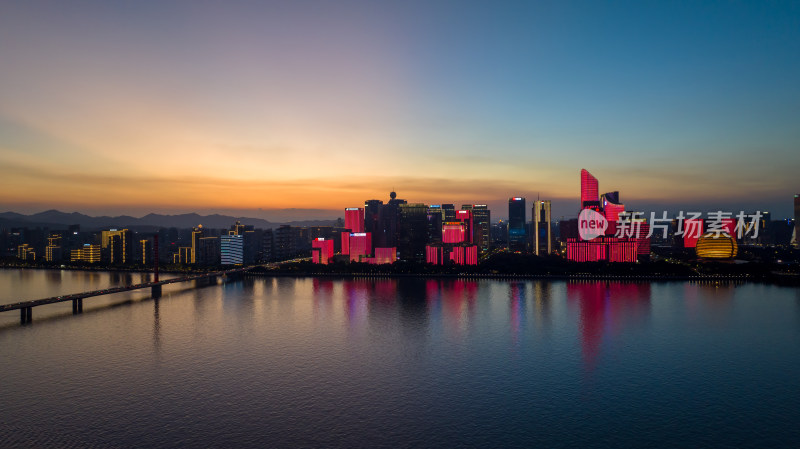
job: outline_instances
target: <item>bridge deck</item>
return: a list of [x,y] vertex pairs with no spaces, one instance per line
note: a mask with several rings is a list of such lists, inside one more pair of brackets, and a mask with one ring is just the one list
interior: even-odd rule
[[153,287],[162,285],[189,281],[211,277],[221,276],[237,272],[243,272],[250,267],[199,274],[185,277],[168,279],[157,282],[150,282],[125,286],[115,287],[99,290],[78,293],[8,304],[0,305],[0,312],[3,312],[34,307],[42,305],[75,300],[115,293]]

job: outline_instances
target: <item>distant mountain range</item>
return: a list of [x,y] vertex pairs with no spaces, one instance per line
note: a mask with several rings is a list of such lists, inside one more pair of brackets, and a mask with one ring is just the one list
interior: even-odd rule
[[106,216],[94,217],[75,212],[67,213],[56,210],[50,210],[44,212],[28,215],[11,212],[0,213],[0,228],[25,227],[46,227],[52,229],[64,229],[71,225],[80,225],[81,229],[87,231],[112,228],[126,228],[142,231],[154,230],[162,227],[191,228],[200,224],[208,228],[228,228],[238,220],[245,225],[252,225],[256,228],[265,229],[271,229],[286,224],[294,226],[330,226],[335,224],[336,220],[314,220],[296,221],[281,223],[255,218],[229,216],[216,214],[203,216],[195,213],[181,214],[177,215],[149,214],[140,218],[125,215],[113,217]]

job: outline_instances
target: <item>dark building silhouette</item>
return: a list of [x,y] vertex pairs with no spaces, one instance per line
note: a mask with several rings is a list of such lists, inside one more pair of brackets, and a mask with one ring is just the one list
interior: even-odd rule
[[526,202],[525,198],[519,197],[511,197],[509,201],[508,241],[508,247],[509,251],[516,251],[525,252],[527,245],[526,218]]
[[397,245],[397,256],[401,259],[411,261],[424,262],[425,256],[425,246],[427,242],[428,230],[428,206],[421,203],[413,203],[411,204],[398,204],[399,216],[397,227]]
[[442,240],[442,234],[443,212],[441,205],[431,205],[428,207],[427,220],[427,239],[429,243],[440,243]]
[[486,255],[489,251],[491,247],[491,214],[487,205],[481,204],[475,204],[471,206],[473,222],[473,242],[478,248],[480,255]]
[[794,197],[794,245],[796,248],[800,248],[800,194],[796,194]]
[[374,199],[365,201],[364,212],[364,233],[371,233],[373,245],[384,245],[387,240],[384,230],[384,206],[383,201]]

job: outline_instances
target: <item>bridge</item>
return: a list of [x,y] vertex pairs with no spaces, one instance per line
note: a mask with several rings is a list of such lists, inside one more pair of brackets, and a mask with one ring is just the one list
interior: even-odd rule
[[151,288],[154,297],[160,296],[162,285],[171,284],[203,279],[212,279],[217,277],[234,275],[247,271],[253,267],[242,267],[233,269],[210,272],[158,281],[158,271],[155,272],[154,281],[143,283],[78,293],[20,302],[10,304],[0,305],[0,312],[6,312],[20,309],[20,321],[22,325],[32,322],[32,309],[37,306],[72,301],[73,314],[83,313],[83,299],[93,297],[141,289]]

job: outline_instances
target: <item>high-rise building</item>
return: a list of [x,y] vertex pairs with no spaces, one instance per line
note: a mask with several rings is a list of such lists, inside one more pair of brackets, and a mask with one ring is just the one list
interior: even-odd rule
[[149,265],[152,261],[153,241],[150,239],[140,239],[139,242],[141,254],[141,259],[138,261],[144,266]]
[[364,213],[364,226],[363,231],[371,234],[373,243],[375,247],[394,247],[398,246],[398,228],[400,220],[400,205],[406,204],[406,200],[398,199],[396,192],[391,192],[389,201],[385,204],[379,200],[369,200],[365,202]]
[[188,261],[183,261],[183,263],[197,264],[197,258],[200,245],[200,240],[203,236],[203,228],[202,224],[192,229],[191,238],[191,249]]
[[450,244],[461,243],[465,242],[465,237],[466,231],[465,226],[463,222],[447,222],[442,225],[442,243]]
[[35,250],[27,243],[17,246],[17,257],[22,260],[27,261],[35,261]]
[[381,216],[383,205],[383,201],[379,200],[366,200],[364,207],[364,228],[363,232],[369,233],[377,239],[377,235],[382,234],[381,227]]
[[365,232],[365,216],[363,208],[345,208],[345,221],[344,226],[352,232],[357,233]]
[[598,200],[599,191],[598,184],[598,180],[585,169],[581,169],[581,209],[590,208],[599,209],[600,204]]
[[407,261],[414,261],[423,262],[425,257],[425,246],[427,242],[428,221],[427,218],[428,206],[422,203],[403,204],[398,204],[399,214],[399,218],[397,226],[397,245],[387,245],[387,247],[397,246],[397,257]]
[[474,243],[474,222],[472,212],[471,210],[462,210],[464,209],[456,211],[456,221],[463,223],[464,229],[464,240],[462,241],[472,244]]
[[[635,262],[640,259],[648,259],[650,251],[649,226],[643,218],[637,218],[640,214],[634,214],[622,221],[620,216],[625,210],[624,205],[619,202],[619,192],[606,192],[598,201],[599,181],[586,170],[581,169],[581,209],[591,209],[601,214],[607,223],[605,234],[585,240],[580,232],[581,223],[576,220],[562,220],[558,222],[560,236],[567,259],[580,262],[599,261],[603,260],[613,262]],[[624,231],[624,235],[620,232],[620,237],[615,236],[619,230]],[[534,224],[538,221],[534,218]]]
[[552,250],[551,206],[551,201],[547,200],[536,200],[533,205],[532,210],[532,231],[533,237],[532,241],[533,249],[533,253],[537,255],[550,254]]
[[273,259],[278,261],[287,260],[297,255],[299,250],[300,230],[299,228],[288,225],[281,225],[280,227],[274,230],[273,241]]
[[93,244],[84,244],[81,248],[72,250],[71,253],[71,262],[80,262],[97,263],[101,261],[101,245]]
[[334,254],[334,242],[332,239],[318,238],[312,242],[312,262],[318,264],[329,264]]
[[104,252],[106,260],[112,264],[125,264],[133,261],[133,239],[132,232],[127,229],[112,229],[101,232],[101,251]]
[[513,252],[515,251],[524,252],[527,246],[526,217],[526,202],[525,198],[519,197],[513,197],[508,200],[509,208],[508,233],[508,249]]
[[221,256],[220,238],[218,237],[204,236],[199,239],[199,246],[196,252],[195,251],[196,264],[206,266],[214,266],[220,264]]
[[177,252],[173,255],[173,263],[180,264],[187,264],[191,263],[192,251],[192,247],[179,247]]
[[52,233],[48,239],[48,243],[45,249],[45,260],[48,262],[53,262],[58,261],[62,259],[62,252],[60,243],[61,241],[61,234]]
[[619,191],[609,192],[602,195],[600,202],[603,209],[606,220],[610,222],[615,222],[619,220],[619,214],[625,211],[625,206],[619,200]]
[[427,222],[427,239],[428,243],[440,243],[442,240],[442,225],[444,221],[444,214],[441,205],[431,205],[428,207]]
[[351,233],[349,237],[349,251],[350,261],[358,262],[367,257],[372,253],[372,237],[370,233]]
[[273,261],[275,256],[274,247],[274,233],[272,229],[266,229],[263,233],[260,246],[261,246],[261,261]]
[[[350,236],[353,234],[364,234],[366,225],[370,227],[370,229],[374,229],[378,226],[379,220],[373,220],[372,217],[365,219],[365,210],[370,201],[377,201],[377,203],[369,205],[373,210],[377,210],[377,216],[380,217],[380,210],[382,206],[378,200],[370,200],[365,204],[365,208],[345,208],[345,220],[344,222],[345,230],[339,233],[341,241],[340,248],[341,255],[350,255]],[[317,243],[317,245],[327,245],[327,243]],[[369,234],[371,239],[372,233],[370,230]],[[371,215],[374,212],[370,211]]]
[[239,234],[220,235],[220,265],[242,265],[244,262],[244,236]]
[[487,255],[491,247],[491,213],[486,204],[474,204],[471,209],[473,222],[473,243],[476,245],[481,256]]

